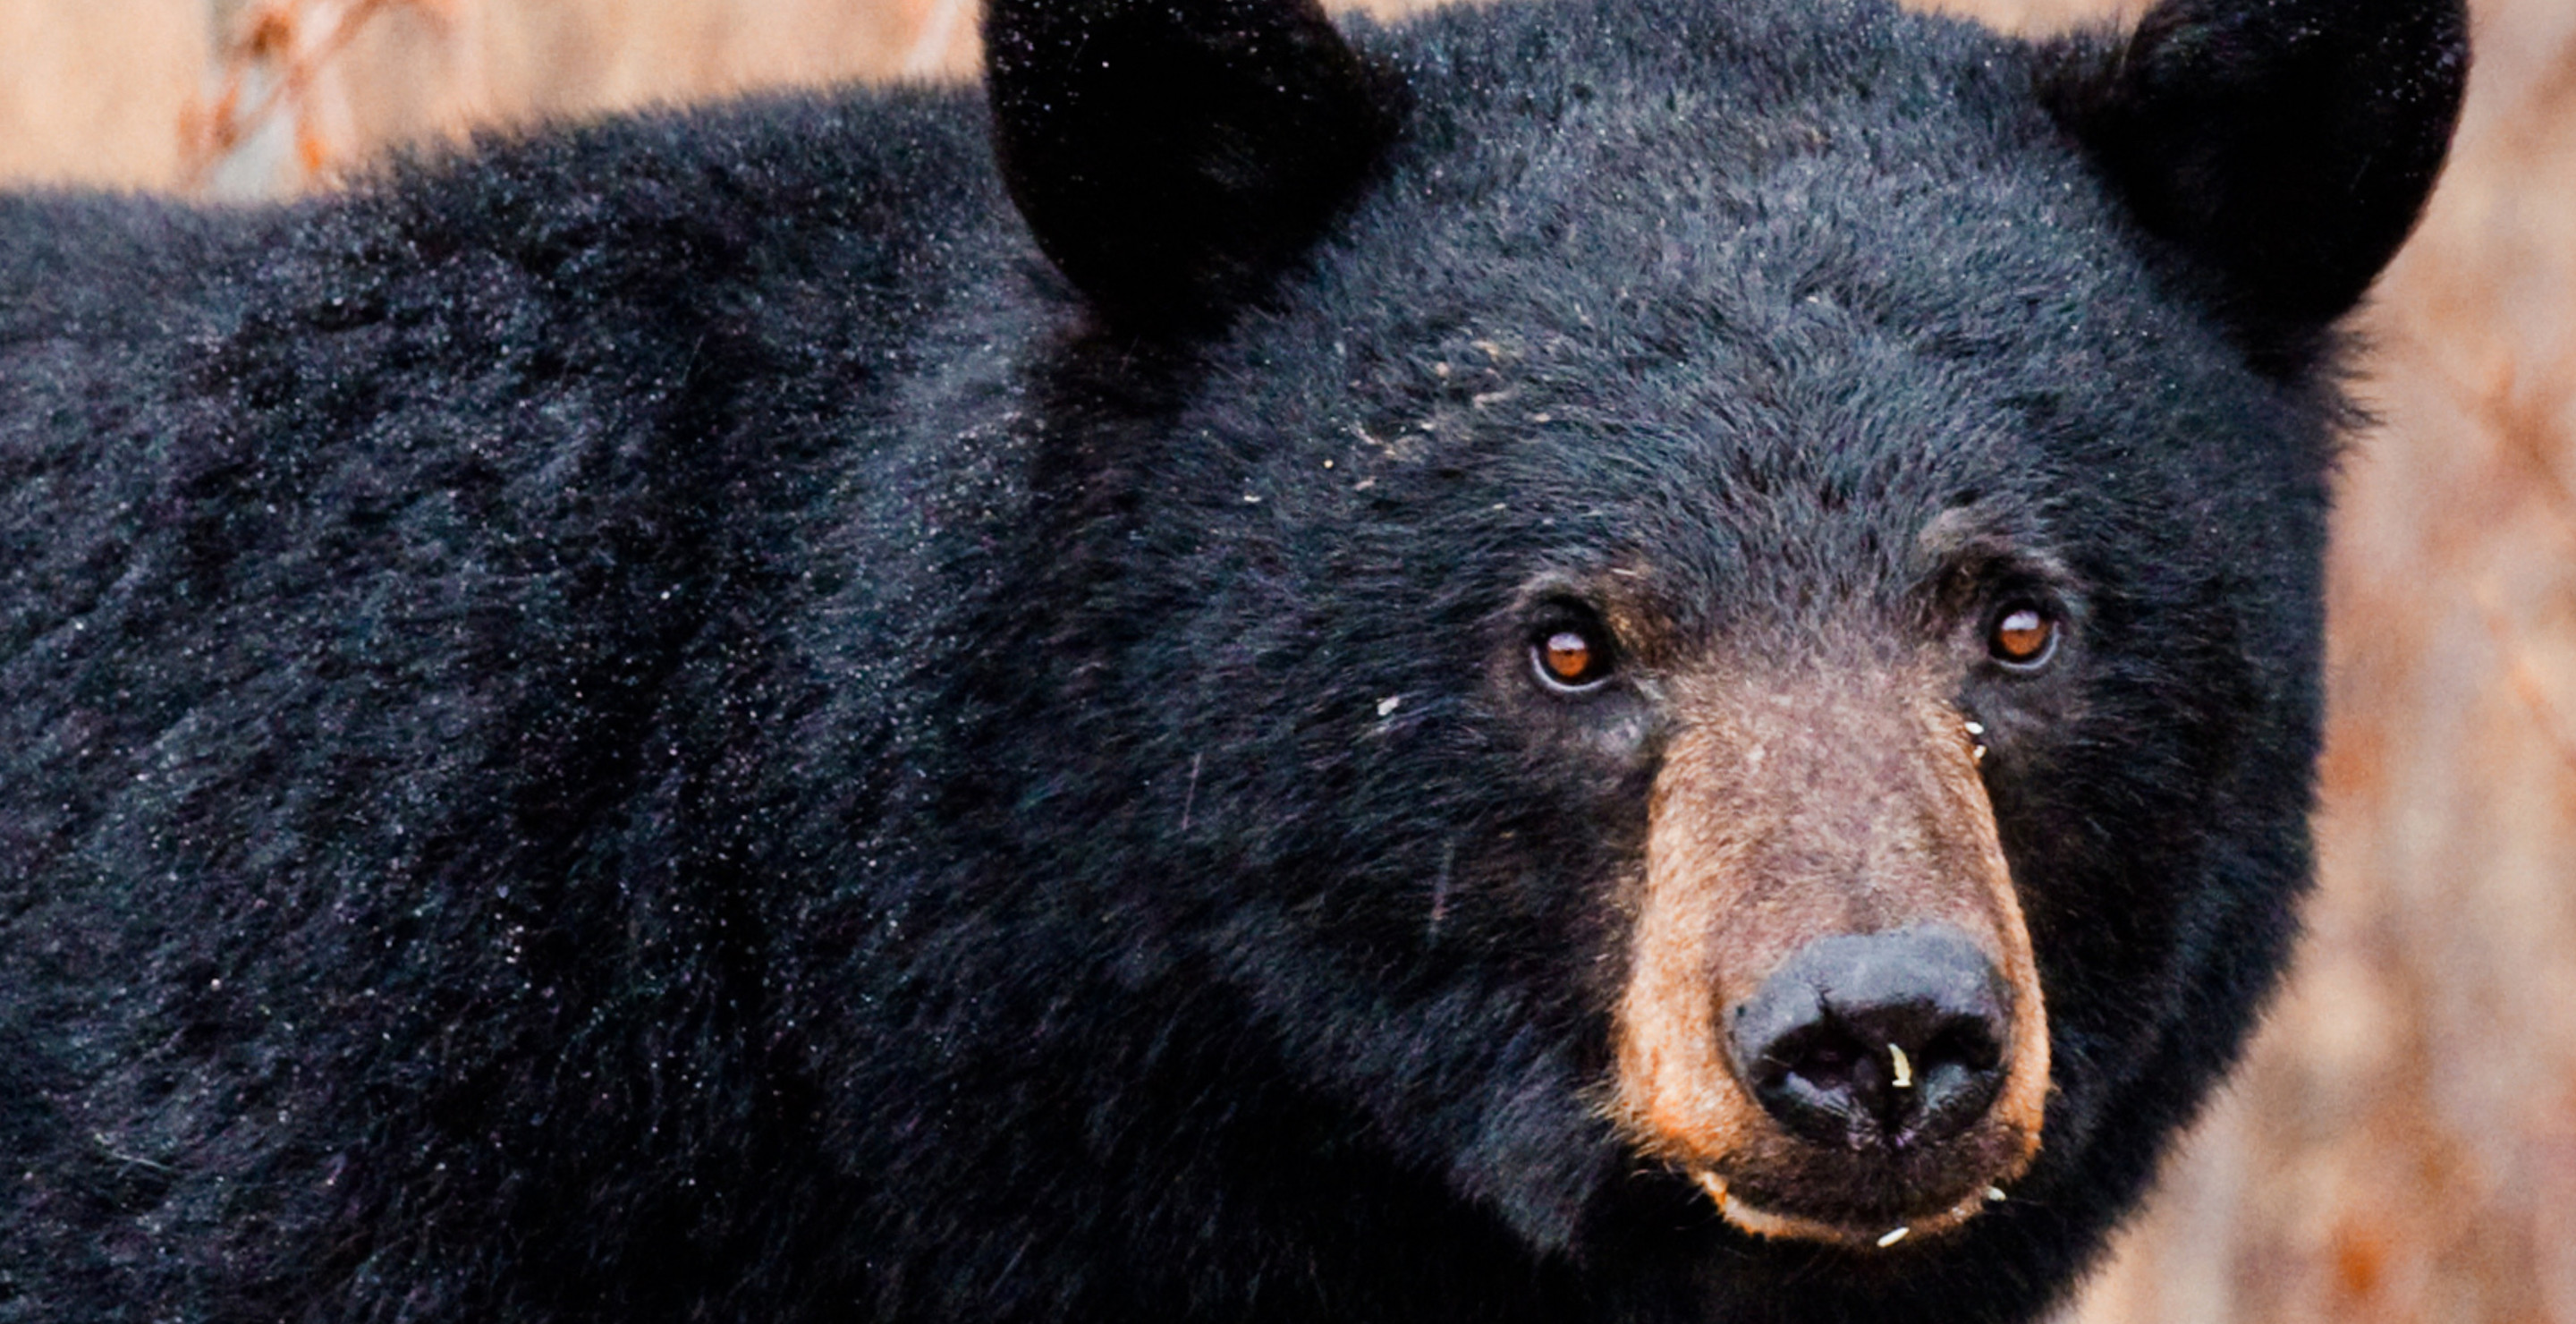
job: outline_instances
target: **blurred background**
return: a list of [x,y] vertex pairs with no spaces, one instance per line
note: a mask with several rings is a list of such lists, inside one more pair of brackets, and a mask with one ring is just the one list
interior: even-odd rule
[[[2479,60],[2453,164],[2422,229],[2360,322],[2377,347],[2358,390],[2379,418],[2347,463],[2332,583],[2331,730],[2312,938],[2246,1069],[2169,1166],[2163,1189],[2062,1324],[2227,1324],[2275,1321],[2576,1324],[2576,0],[2472,0]],[[0,183],[78,184],[251,200],[321,189],[389,149],[516,125],[781,84],[970,77],[975,58],[975,0],[0,0]],[[2137,0],[1917,0],[2025,33],[2134,19]],[[1424,0],[1368,0],[1385,18]]]

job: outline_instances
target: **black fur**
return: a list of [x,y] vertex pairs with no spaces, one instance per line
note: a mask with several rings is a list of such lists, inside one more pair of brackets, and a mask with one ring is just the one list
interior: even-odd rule
[[1302,251],[1363,178],[1392,131],[1402,89],[1349,50],[1314,0],[1106,0],[1077,4],[1035,0],[1001,0],[991,6],[984,29],[996,154],[1014,201],[1048,255],[1097,305],[1134,330],[1205,329]]
[[[1047,65],[1068,30],[1032,6],[996,14],[998,132],[1034,241],[986,159],[984,102],[964,92],[857,93],[608,122],[396,171],[345,196],[248,213],[69,195],[0,198],[0,1225],[0,1320],[2023,1320],[2060,1295],[2238,1048],[2292,934],[2318,719],[2319,559],[2338,399],[2326,334],[2412,217],[2448,127],[2461,57],[2455,4],[2176,0],[2135,46],[2043,50],[1866,0],[1505,0],[1331,43],[1297,4],[1135,2],[1089,26],[1186,75],[1133,88]],[[1919,644],[2034,566],[2070,598],[2068,651],[2044,680],[1963,669],[1957,698],[1990,728],[1989,786],[2041,959],[2058,1064],[2044,1152],[2011,1201],[1954,1234],[1868,1258],[1754,1241],[1721,1227],[1688,1183],[1627,1156],[1596,1111],[1658,717],[1651,687],[1568,706],[1527,683],[1526,604],[1612,574],[1640,585],[1687,656],[1788,667]],[[2277,143],[2211,137],[2295,32],[2370,52]],[[2367,133],[2406,147],[2341,193],[2283,166]],[[1938,519],[1979,531],[1968,583],[1928,584],[1920,532]]]
[[2154,11],[2130,41],[2108,48],[2078,46],[2046,97],[2086,141],[2147,229],[2172,241],[2215,280],[2212,293],[2265,361],[2306,367],[2318,349],[2313,330],[2351,309],[2412,228],[2445,155],[2467,71],[2465,14],[2455,7],[2398,0],[2274,0],[2257,4],[2177,0]]

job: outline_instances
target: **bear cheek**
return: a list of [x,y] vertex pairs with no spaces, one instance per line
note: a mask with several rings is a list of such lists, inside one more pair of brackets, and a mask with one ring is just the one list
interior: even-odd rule
[[[1677,724],[1651,794],[1645,878],[1633,904],[1626,981],[1617,1001],[1611,1119],[1638,1150],[1697,1178],[1737,1226],[1767,1236],[1872,1245],[1895,1217],[1928,1234],[1972,1217],[1990,1188],[2020,1176],[2036,1154],[2049,1081],[2047,1024],[2030,942],[1965,725],[1927,675],[1827,674],[1795,679],[1699,679],[1676,689]],[[1962,933],[1991,968],[2004,998],[2001,1078],[1982,1114],[1954,1138],[1895,1155],[1837,1148],[1792,1135],[1757,1097],[1729,1049],[1728,1023],[1788,961],[1818,941],[1914,929]]]

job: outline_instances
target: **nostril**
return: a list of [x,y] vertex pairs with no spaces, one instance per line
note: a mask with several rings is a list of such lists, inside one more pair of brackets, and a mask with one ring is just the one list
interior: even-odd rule
[[1920,1049],[1921,1060],[1927,1064],[1954,1064],[1972,1071],[1993,1071],[2000,1065],[2002,1054],[2001,1035],[2005,1027],[1991,1022],[1983,1016],[1971,1014],[1953,1014],[1946,1017],[1932,1039]]
[[[1933,1143],[1963,1131],[1982,1115],[1998,1093],[2001,1082],[2003,1026],[1978,1016],[1939,1011],[1934,1022],[1937,1027],[1928,1040],[1913,1050],[1915,1079],[1910,1095],[1886,1101],[1881,1113],[1887,1124],[1886,1137],[1892,1144]],[[1902,1044],[1902,1034],[1891,1035],[1891,1044]]]
[[1828,1014],[1758,1047],[1749,1064],[1747,1082],[1758,1101],[1793,1131],[1817,1143],[1864,1148],[1881,1129],[1880,1117],[1895,1081],[1893,1059],[1884,1048],[1875,1046]]
[[2008,1015],[1999,977],[1983,954],[1954,928],[1928,926],[1878,934],[1820,939],[1797,951],[1731,1018],[1730,1039],[1740,1076],[1757,1101],[1790,1132],[1818,1144],[1850,1148],[1909,1148],[1950,1138],[1973,1124],[1990,1107],[2002,1083]]

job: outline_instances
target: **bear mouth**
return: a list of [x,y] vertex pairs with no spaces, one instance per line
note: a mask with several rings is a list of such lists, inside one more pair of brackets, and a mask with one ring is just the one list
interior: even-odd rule
[[1823,1216],[1759,1202],[1714,1171],[1702,1170],[1691,1175],[1729,1225],[1760,1238],[1835,1245],[1853,1249],[1890,1250],[1909,1242],[1936,1237],[1961,1227],[1987,1209],[2010,1198],[2001,1186],[1989,1184],[1943,1207],[1911,1213],[1893,1209],[1874,1214],[1855,1211]]
[[2017,1127],[1991,1117],[1985,1124],[1942,1145],[1899,1151],[1825,1148],[1786,1138],[1756,1139],[1734,1153],[1714,1160],[1674,1164],[1734,1228],[1757,1237],[1879,1251],[1949,1233],[2010,1199],[2007,1188],[2026,1174],[2037,1149]]

